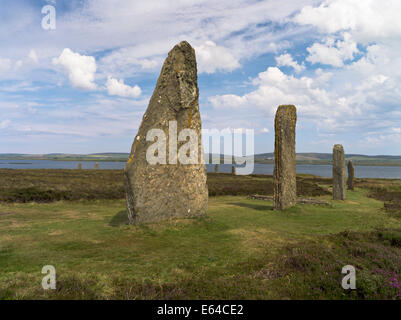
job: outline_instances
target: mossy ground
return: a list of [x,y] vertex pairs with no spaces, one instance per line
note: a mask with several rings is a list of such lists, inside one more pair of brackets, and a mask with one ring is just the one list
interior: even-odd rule
[[[299,205],[283,212],[272,211],[272,202],[248,199],[244,196],[218,196],[210,198],[207,218],[168,221],[158,224],[131,226],[126,224],[125,204],[123,200],[59,201],[48,203],[0,203],[0,299],[239,299],[393,299],[401,292],[389,283],[389,274],[401,275],[401,219],[383,210],[383,202],[369,197],[369,190],[358,188],[348,194],[347,201],[333,201],[333,207]],[[341,286],[341,267],[350,264],[357,269],[357,290],[344,290]],[[41,286],[43,265],[54,265],[57,273],[57,290],[44,291]],[[314,181],[330,191],[327,179]],[[330,194],[318,197],[330,201]],[[313,177],[300,177],[307,180]]]

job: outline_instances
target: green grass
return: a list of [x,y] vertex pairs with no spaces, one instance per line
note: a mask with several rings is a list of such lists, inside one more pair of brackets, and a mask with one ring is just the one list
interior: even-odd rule
[[[385,212],[381,201],[367,197],[368,190],[358,189],[348,193],[348,201],[333,202],[333,207],[299,205],[283,212],[273,211],[271,201],[248,200],[245,196],[219,196],[210,198],[207,218],[175,220],[154,224],[131,226],[126,224],[125,204],[123,200],[63,201],[48,203],[0,203],[0,299],[210,299],[292,299],[296,298],[321,299],[392,299],[398,292],[387,285],[386,276],[380,272],[401,272],[401,220]],[[341,288],[341,269],[346,263],[357,267],[357,291],[349,292]],[[57,290],[48,292],[41,289],[41,270],[44,265],[54,265],[57,272]],[[324,195],[320,198],[331,201],[329,195]]]

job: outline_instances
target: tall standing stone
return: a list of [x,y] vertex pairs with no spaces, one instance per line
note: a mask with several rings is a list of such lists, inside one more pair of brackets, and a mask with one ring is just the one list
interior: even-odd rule
[[293,206],[296,205],[297,200],[296,193],[296,163],[295,140],[295,132],[297,116],[296,113],[296,107],[292,105],[282,105],[278,107],[275,118],[275,152],[274,156],[275,160],[274,175],[274,208],[277,210],[284,210]]
[[347,179],[348,189],[350,190],[354,190],[354,165],[351,159],[350,161],[349,159],[348,164],[348,181]]
[[[206,168],[203,158],[203,152],[201,134],[201,119],[199,109],[199,92],[197,82],[197,70],[195,52],[188,42],[184,41],[174,47],[169,53],[164,63],[154,91],[132,146],[130,156],[125,168],[126,186],[126,197],[128,217],[131,224],[150,222],[179,217],[191,217],[205,215],[207,210],[208,196]],[[183,164],[177,157],[181,147],[190,143],[176,138],[175,131],[179,134],[184,129],[192,129],[197,139],[195,149],[196,164]],[[146,155],[150,146],[160,141],[155,139],[147,142],[147,135],[151,129],[159,129],[165,133],[166,149],[159,154],[159,149],[153,154],[159,156],[165,155],[166,162],[161,161],[155,164],[149,163]]]
[[82,169],[82,165],[80,162],[77,167],[78,170],[81,170]]
[[232,174],[235,175],[236,173],[236,168],[233,164],[232,169]]
[[342,145],[336,144],[333,149],[333,200],[346,200],[346,164],[344,150]]
[[98,170],[99,168],[99,164],[97,163],[95,163],[94,168],[94,170]]
[[215,173],[218,173],[219,171],[219,164],[216,164],[215,167]]

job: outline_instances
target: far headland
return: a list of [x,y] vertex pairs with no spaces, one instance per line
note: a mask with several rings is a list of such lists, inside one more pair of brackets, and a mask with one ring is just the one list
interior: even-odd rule
[[[0,160],[42,160],[65,161],[92,161],[125,162],[129,159],[129,153],[109,152],[104,152],[102,153],[79,154],[61,153],[37,154],[2,153],[0,153]],[[365,165],[374,166],[401,166],[401,155],[374,155],[352,154],[346,154],[346,160],[352,160],[357,165],[361,166]],[[317,165],[332,164],[332,153],[302,152],[304,153],[297,153],[296,158],[297,164],[315,164]],[[274,152],[266,153],[255,154],[254,157],[255,163],[272,164],[274,163]],[[228,158],[231,156],[224,155],[220,155],[221,158]],[[208,157],[207,153],[204,157]]]

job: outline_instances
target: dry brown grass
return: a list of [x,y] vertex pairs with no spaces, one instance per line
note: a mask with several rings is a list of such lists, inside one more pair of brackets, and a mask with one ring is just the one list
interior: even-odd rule
[[[123,174],[122,170],[25,170],[0,169],[0,202],[48,202],[64,200],[80,200],[123,199],[125,195]],[[209,196],[228,195],[247,195],[258,194],[273,195],[273,187],[272,176],[260,175],[241,176],[221,173],[208,173],[208,180]],[[326,188],[320,186],[311,179],[297,177],[297,195],[302,196],[317,196],[330,194]]]

